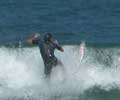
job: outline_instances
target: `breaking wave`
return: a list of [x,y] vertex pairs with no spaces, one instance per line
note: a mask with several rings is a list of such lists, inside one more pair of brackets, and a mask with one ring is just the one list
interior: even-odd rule
[[[64,66],[58,66],[54,67],[52,71],[50,80],[44,78],[44,67],[43,62],[41,58],[39,50],[37,47],[13,48],[1,47],[0,50],[0,98],[6,98],[11,97],[21,98],[19,97],[30,98],[28,97],[35,98],[41,98],[41,100],[47,100],[57,96],[58,97],[62,98],[63,97],[69,96],[76,97],[88,90],[96,86],[106,91],[117,88],[119,89],[120,85],[120,48],[101,48],[89,47],[85,47],[85,54],[83,59],[81,63],[80,59],[79,46],[72,45],[68,46],[64,46],[65,52],[63,53],[56,51],[55,53],[58,58],[62,62]],[[70,100],[69,97],[67,98]]]

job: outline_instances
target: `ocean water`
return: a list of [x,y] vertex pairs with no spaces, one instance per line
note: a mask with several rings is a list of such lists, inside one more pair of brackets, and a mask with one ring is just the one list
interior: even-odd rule
[[[120,36],[120,0],[57,0],[52,1],[48,0],[12,0],[4,1],[6,0],[1,0],[0,5],[0,100],[120,100]],[[44,67],[42,59],[39,50],[38,46],[29,46],[26,42],[27,37],[32,36],[36,32],[40,32],[42,38],[45,33],[49,32],[53,34],[53,37],[57,39],[63,47],[66,52],[62,53],[56,50],[55,53],[56,57],[61,60],[64,66],[58,66],[54,67],[52,71],[50,80],[44,79]],[[85,44],[85,54],[82,61],[80,61],[80,44],[83,40]]]

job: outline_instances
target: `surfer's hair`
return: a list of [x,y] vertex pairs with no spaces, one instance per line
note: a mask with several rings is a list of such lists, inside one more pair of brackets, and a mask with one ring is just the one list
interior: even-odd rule
[[46,33],[44,37],[44,41],[47,42],[51,41],[52,37],[52,34],[50,33]]

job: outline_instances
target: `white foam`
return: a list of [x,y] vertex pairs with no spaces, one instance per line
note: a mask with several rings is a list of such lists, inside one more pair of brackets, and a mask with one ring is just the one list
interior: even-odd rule
[[6,48],[0,48],[0,82],[2,90],[0,92],[4,94],[4,90],[6,93],[6,89],[11,89],[17,91],[22,90],[26,93],[30,95],[37,95],[37,92],[38,93],[50,96],[51,95],[66,95],[70,94],[72,95],[79,94],[92,87],[97,85],[98,86],[107,90],[117,87],[119,87],[120,81],[120,71],[119,67],[115,67],[116,65],[119,66],[120,62],[115,62],[120,59],[120,57],[116,55],[114,55],[113,63],[112,67],[107,67],[100,63],[95,60],[96,59],[93,54],[94,50],[92,49],[87,49],[86,47],[86,52],[83,60],[81,64],[80,62],[79,57],[79,47],[77,46],[64,46],[65,51],[66,52],[62,53],[58,51],[55,52],[57,57],[63,62],[64,66],[63,69],[61,66],[57,66],[57,67],[53,69],[51,76],[51,80],[45,80],[44,75],[44,67],[43,62],[40,55],[39,49],[35,47],[35,48],[12,49]]

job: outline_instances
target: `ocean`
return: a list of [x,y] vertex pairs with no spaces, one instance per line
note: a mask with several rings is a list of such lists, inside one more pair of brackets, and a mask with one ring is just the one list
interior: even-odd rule
[[[57,0],[52,1],[48,0],[12,0],[4,1],[6,0],[1,0],[0,5],[0,100],[120,100],[120,36],[120,0]],[[51,78],[49,80],[44,77],[44,66],[39,50],[37,46],[27,44],[26,40],[30,36],[37,32],[40,32],[42,39],[46,33],[52,33],[53,37],[58,40],[63,47],[65,52],[62,53],[56,50],[55,53],[56,57],[63,63],[63,66],[59,66],[54,67],[51,74]],[[80,61],[80,48],[81,40],[85,45],[85,53],[82,61]]]

